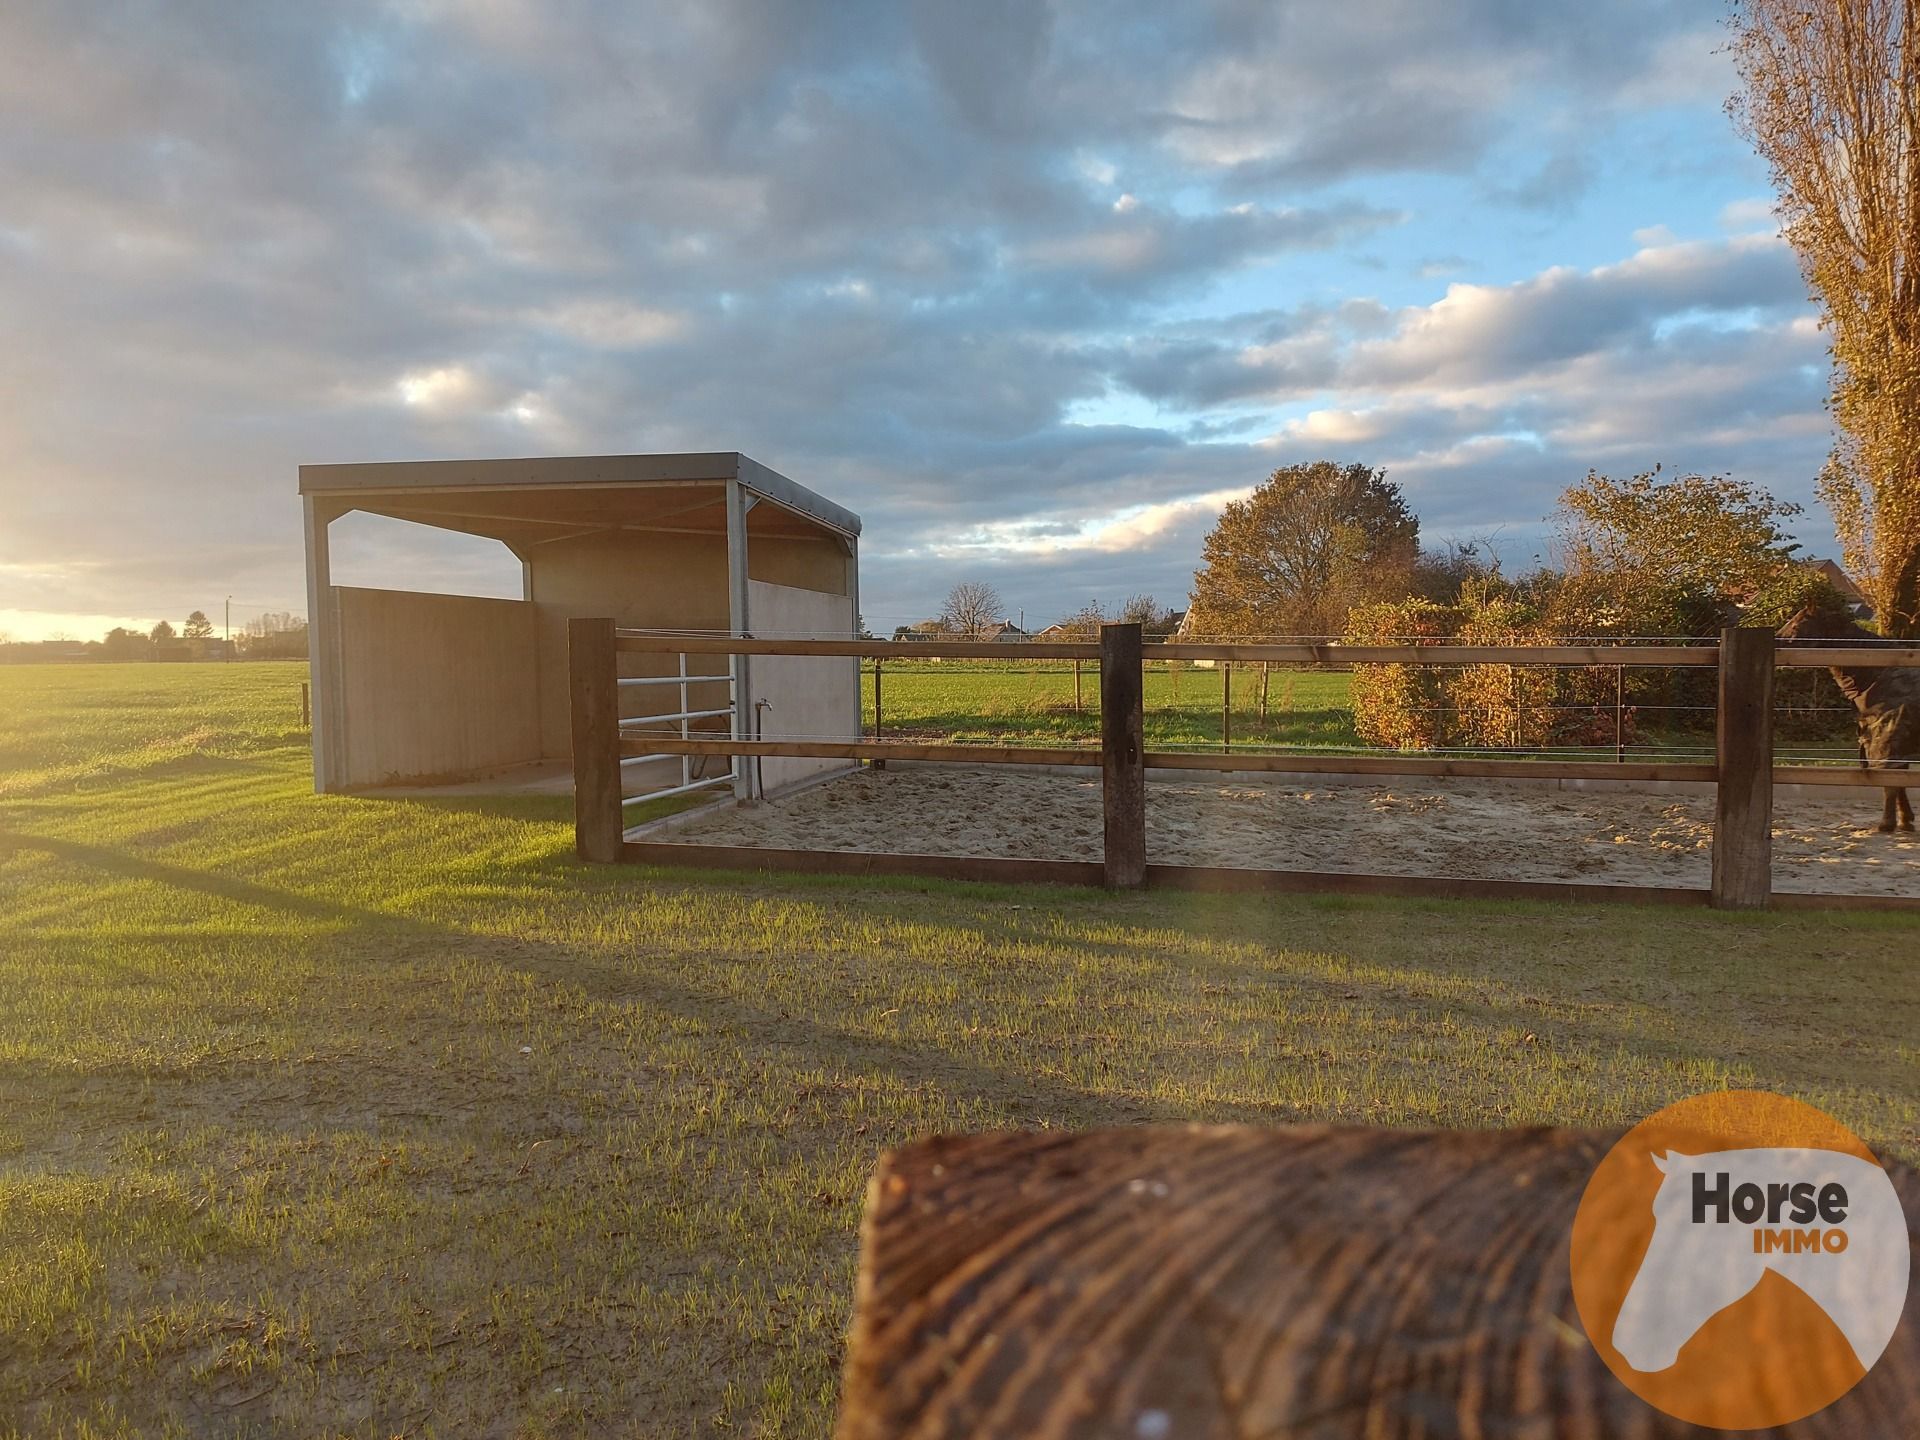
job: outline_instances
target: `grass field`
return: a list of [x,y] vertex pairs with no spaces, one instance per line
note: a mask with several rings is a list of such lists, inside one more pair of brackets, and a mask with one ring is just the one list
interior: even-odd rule
[[[886,737],[1057,744],[1078,742],[1099,743],[1099,669],[1085,665],[1076,706],[1073,665],[1064,662],[992,665],[964,662],[895,662],[883,666],[881,720]],[[1260,714],[1261,676],[1257,667],[1241,667],[1232,674],[1232,733],[1235,743],[1336,749],[1358,745],[1351,708],[1350,677],[1344,672],[1275,670],[1267,678],[1266,714]],[[1164,748],[1217,744],[1222,734],[1223,697],[1229,682],[1225,669],[1171,668],[1162,662],[1146,666],[1143,678],[1145,731],[1149,745]],[[869,661],[863,676],[864,715],[869,727],[874,723],[874,675]]]
[[1544,1122],[1623,1124],[1678,1096],[1732,1083],[1780,1089],[1830,1108],[1885,1150],[1920,1159],[1920,1023],[1912,980],[1920,927],[1886,916],[1722,916],[1707,912],[1155,895],[704,876],[578,866],[562,803],[313,797],[297,722],[298,666],[0,668],[0,1436],[823,1435],[831,1421],[864,1179],[881,1150],[931,1131],[1191,1119],[1476,1126]]
[[[1098,666],[1084,665],[1077,704],[1071,662],[893,661],[883,663],[880,723],[886,738],[973,742],[1096,745],[1099,737]],[[1266,703],[1261,705],[1263,678],[1258,664],[1200,669],[1187,662],[1154,661],[1150,657],[1143,674],[1145,738],[1152,749],[1218,747],[1229,686],[1233,745],[1333,752],[1364,746],[1356,730],[1349,672],[1275,668],[1265,677]],[[1624,753],[1633,760],[1700,761],[1713,757],[1712,704],[1655,703],[1644,698],[1632,702]],[[1853,763],[1857,756],[1850,713],[1795,710],[1784,699],[1776,709],[1782,763]],[[1515,750],[1518,757],[1613,759],[1611,742],[1584,747],[1565,744]],[[871,661],[863,666],[864,719],[870,731],[875,719],[875,684]]]

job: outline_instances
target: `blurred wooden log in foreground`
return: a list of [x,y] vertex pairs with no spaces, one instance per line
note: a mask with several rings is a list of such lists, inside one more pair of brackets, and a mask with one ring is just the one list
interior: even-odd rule
[[[906,1437],[1116,1437],[1120,1440],[1333,1440],[1338,1437],[1512,1440],[1720,1435],[1657,1413],[1611,1376],[1584,1336],[1570,1290],[1568,1244],[1574,1213],[1593,1168],[1618,1135],[1584,1131],[1405,1132],[1326,1128],[1154,1127],[1071,1134],[1023,1133],[931,1140],[885,1157],[869,1192],[839,1440],[902,1440]],[[1775,1434],[1806,1440],[1920,1436],[1920,1283],[1914,1284],[1903,1323],[1876,1369],[1836,1404]],[[1920,1213],[1920,1179],[1909,1167],[1888,1165],[1910,1217]]]

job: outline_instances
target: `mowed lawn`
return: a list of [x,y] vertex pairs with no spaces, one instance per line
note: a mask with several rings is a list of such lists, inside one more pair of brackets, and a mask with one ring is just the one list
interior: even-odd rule
[[1920,1159],[1920,927],[1888,915],[1737,917],[1665,910],[1146,895],[592,869],[575,863],[563,804],[313,797],[297,718],[299,666],[0,668],[0,1434],[259,1436],[823,1435],[831,1423],[865,1179],[883,1149],[938,1131],[1192,1120],[1393,1125],[1624,1124],[1677,1097],[1728,1084],[1777,1088],[1831,1109],[1885,1151]]

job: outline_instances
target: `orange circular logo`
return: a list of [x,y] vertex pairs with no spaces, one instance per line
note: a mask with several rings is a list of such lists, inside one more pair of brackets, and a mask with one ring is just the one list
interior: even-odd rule
[[1730,1091],[1696,1097],[1665,1108],[1632,1129],[1598,1165],[1578,1208],[1571,1243],[1572,1290],[1587,1335],[1613,1373],[1648,1404],[1693,1424],[1724,1429],[1758,1429],[1787,1424],[1828,1406],[1857,1384],[1887,1347],[1904,1309],[1910,1265],[1906,1219],[1891,1181],[1866,1144],[1832,1117],[1801,1102],[1763,1091]]

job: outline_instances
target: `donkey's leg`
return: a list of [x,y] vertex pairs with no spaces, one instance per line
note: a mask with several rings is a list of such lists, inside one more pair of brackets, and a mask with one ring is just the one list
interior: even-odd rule
[[1890,787],[1883,790],[1883,818],[1877,830],[1884,833],[1892,833],[1898,828],[1897,819],[1899,800],[1904,798],[1904,792]]
[[1898,798],[1898,829],[1904,832],[1913,832],[1915,828],[1913,809],[1906,789],[1902,788],[1895,792]]

